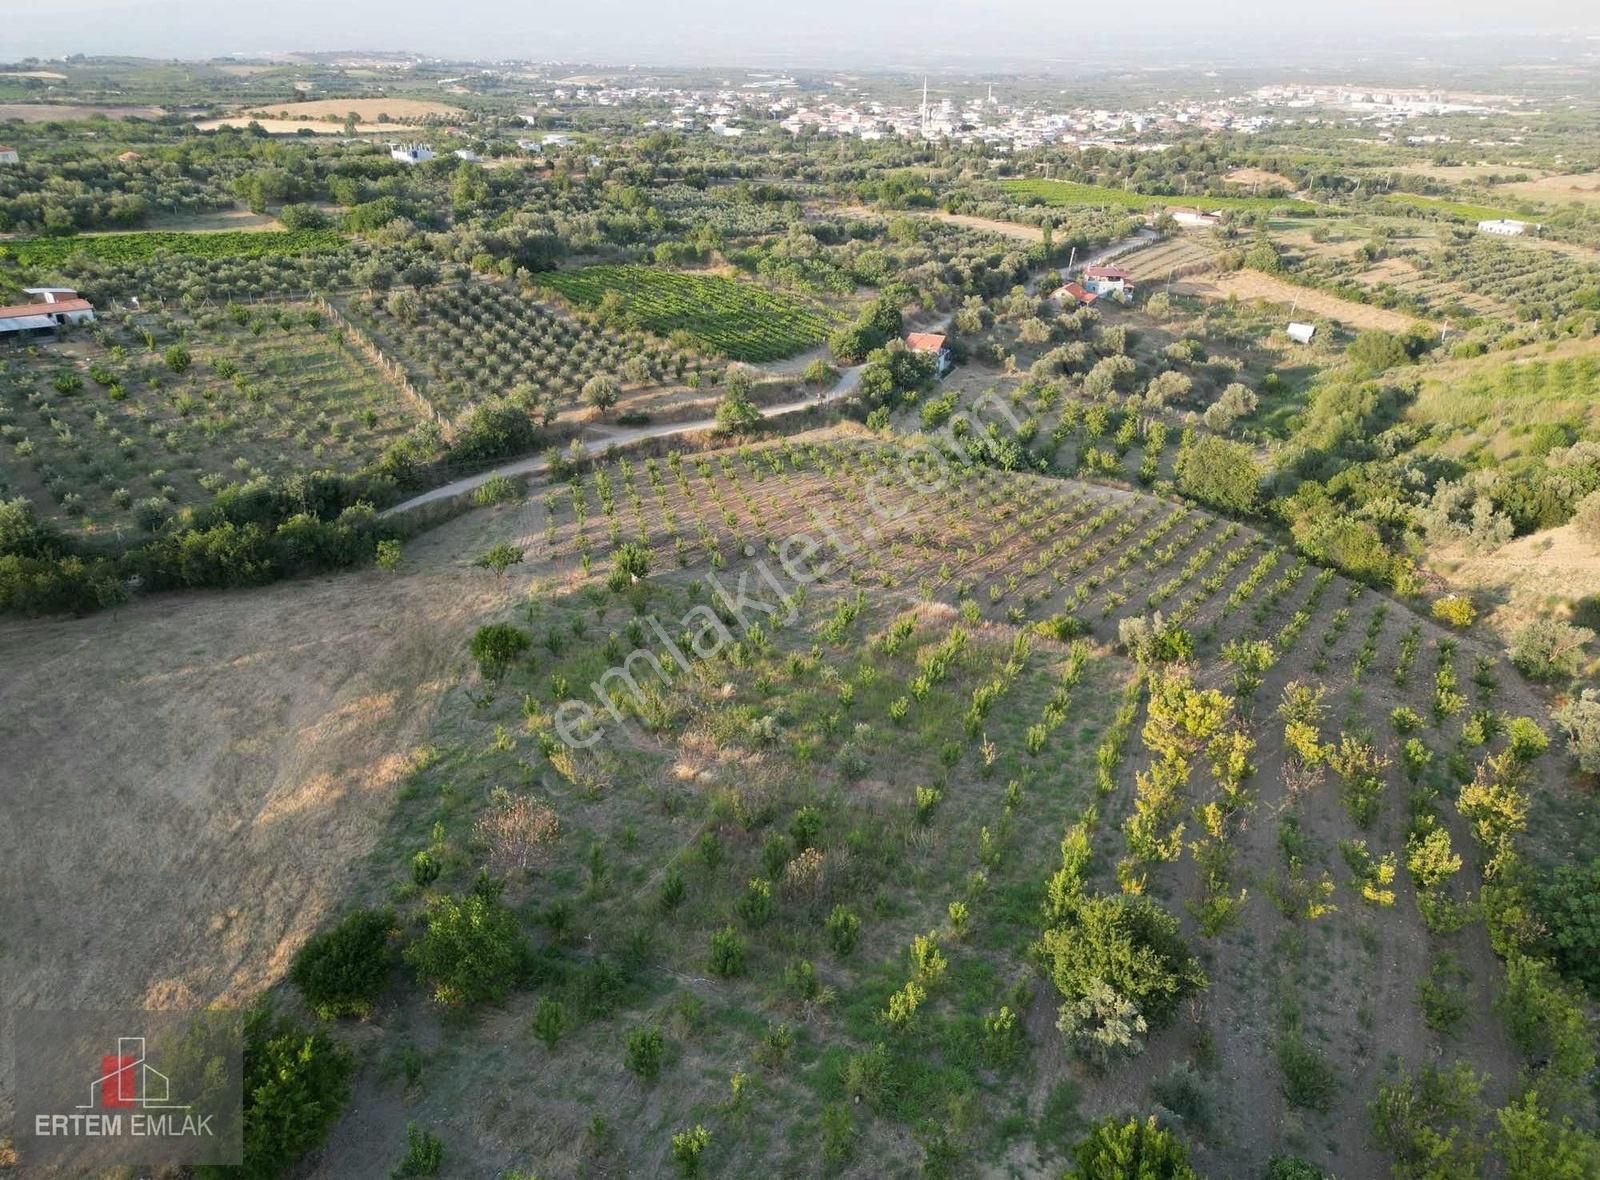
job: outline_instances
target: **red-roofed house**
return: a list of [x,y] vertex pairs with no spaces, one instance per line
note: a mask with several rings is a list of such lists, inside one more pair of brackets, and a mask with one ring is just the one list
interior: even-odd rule
[[946,342],[945,335],[937,333],[912,332],[906,336],[905,341],[908,350],[933,355],[936,365],[936,374],[941,377],[947,373],[952,366],[951,354]]
[[20,160],[19,154],[16,148],[10,146],[0,145],[0,165],[7,164],[18,164]]
[[54,333],[62,323],[92,322],[96,318],[93,305],[70,290],[50,288],[29,289],[35,296],[35,302],[0,307],[0,338],[19,338],[46,332]]
[[1086,289],[1099,296],[1110,296],[1121,302],[1126,302],[1133,294],[1135,285],[1131,275],[1126,271],[1116,266],[1087,266],[1083,273],[1083,284]]
[[1050,297],[1055,303],[1064,304],[1071,302],[1083,305],[1091,305],[1099,299],[1097,295],[1087,290],[1081,285],[1074,281],[1070,281],[1053,291]]

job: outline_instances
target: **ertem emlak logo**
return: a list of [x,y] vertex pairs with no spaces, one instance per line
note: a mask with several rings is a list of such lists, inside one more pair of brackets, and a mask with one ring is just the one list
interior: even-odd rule
[[73,1113],[36,1114],[34,1132],[38,1136],[67,1135],[121,1135],[125,1129],[132,1136],[202,1136],[214,1134],[212,1114],[195,1114],[191,1104],[172,1101],[170,1078],[149,1062],[146,1036],[118,1037],[116,1053],[100,1057],[97,1075],[89,1087],[89,1101],[79,1105]]
[[133,1164],[228,1164],[241,1162],[242,1090],[242,1021],[236,1011],[114,1013],[15,1011],[11,1015],[16,1036],[17,1122],[14,1142],[20,1163],[88,1168]]

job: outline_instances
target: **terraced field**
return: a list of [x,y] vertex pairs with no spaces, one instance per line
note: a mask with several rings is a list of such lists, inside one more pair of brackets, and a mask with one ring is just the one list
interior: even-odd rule
[[1181,277],[1198,273],[1210,268],[1222,251],[1222,244],[1207,234],[1178,234],[1154,244],[1118,256],[1116,264],[1130,272],[1136,279],[1146,282],[1163,281],[1170,277]]

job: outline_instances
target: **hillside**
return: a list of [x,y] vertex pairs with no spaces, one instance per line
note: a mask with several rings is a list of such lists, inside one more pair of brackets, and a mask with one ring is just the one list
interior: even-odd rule
[[[1542,710],[1496,658],[1377,594],[1296,558],[1253,530],[1149,496],[1044,477],[930,467],[893,445],[846,432],[668,461],[622,461],[448,526],[397,571],[254,593],[304,616],[308,639],[343,616],[319,613],[312,599],[340,600],[368,634],[399,608],[463,651],[474,624],[508,620],[534,641],[493,679],[433,654],[401,675],[432,686],[454,665],[425,736],[395,712],[371,719],[396,753],[420,749],[396,786],[367,785],[399,806],[382,830],[339,820],[342,789],[284,753],[304,778],[272,793],[295,806],[307,848],[335,838],[339,861],[370,855],[366,899],[396,906],[410,942],[442,900],[470,895],[481,865],[507,874],[501,900],[530,956],[464,1019],[397,981],[359,1034],[371,1049],[352,1106],[315,1174],[386,1176],[408,1120],[441,1136],[455,1175],[521,1168],[552,1175],[658,1174],[678,1130],[705,1125],[715,1174],[742,1174],[762,1161],[789,1174],[1052,1173],[1088,1119],[1123,1109],[1168,1109],[1208,1175],[1255,1175],[1272,1153],[1292,1152],[1342,1175],[1384,1175],[1368,1109],[1382,1086],[1434,1063],[1461,1061],[1485,1077],[1484,1103],[1505,1103],[1526,1060],[1495,1011],[1506,973],[1475,910],[1484,855],[1459,810],[1461,782],[1506,741],[1502,719]],[[1148,1008],[1150,1031],[1097,1067],[1058,1030],[1065,966],[1035,948],[1066,920],[1062,889],[1082,898],[1149,897],[1173,919],[1206,984]],[[586,749],[557,738],[594,682],[642,643],[673,668],[669,637],[690,666],[669,684],[635,656],[637,692],[610,679],[622,716]],[[1420,889],[1406,840],[1443,831],[1466,866]],[[615,550],[644,541],[651,555],[641,582],[607,590]],[[1156,609],[1167,626],[1131,660],[1118,630]],[[492,542],[524,551],[504,576],[461,565]],[[1566,806],[1555,754],[1527,765],[1549,804]],[[1280,701],[1288,695],[1317,729],[1287,750]],[[167,620],[145,605],[118,646],[137,651]],[[172,869],[160,846],[128,846],[119,871]],[[1092,852],[1075,885],[1057,871],[1070,832]],[[85,764],[49,789],[64,803],[105,775]],[[250,684],[250,661],[237,661],[207,685],[222,698]],[[745,585],[748,632],[714,590]],[[535,830],[506,822],[519,801],[551,812]],[[640,1029],[660,1032],[659,1054],[627,1048]],[[1161,719],[1198,708],[1174,744]],[[1399,747],[1414,739],[1433,753],[1426,767]],[[548,1049],[534,1034],[562,1013]],[[1314,709],[1292,683],[1321,690]]]

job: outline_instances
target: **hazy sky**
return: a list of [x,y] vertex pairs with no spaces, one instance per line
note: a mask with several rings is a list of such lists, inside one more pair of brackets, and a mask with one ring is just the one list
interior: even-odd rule
[[1230,45],[1375,43],[1388,33],[1600,32],[1600,5],[1594,0],[1348,0],[1300,3],[1283,0],[1146,0],[1070,4],[1060,0],[636,0],[183,0],[55,0],[36,10],[17,0],[2,0],[18,19],[0,20],[0,61],[28,54],[121,53],[166,57],[356,48],[407,50],[430,55],[577,60],[616,63],[892,65],[929,59],[952,64],[965,60],[1063,62],[1125,50],[1141,63],[1173,53],[1207,54]]

